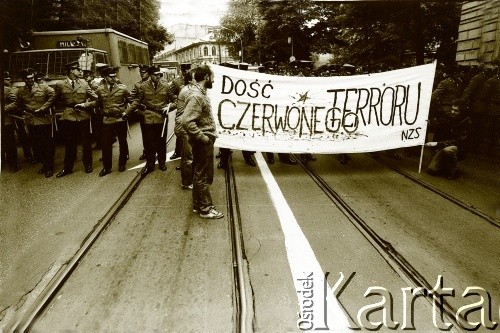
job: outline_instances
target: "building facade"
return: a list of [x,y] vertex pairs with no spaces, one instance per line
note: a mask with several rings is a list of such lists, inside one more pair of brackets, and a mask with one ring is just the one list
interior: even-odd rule
[[169,32],[175,36],[175,40],[173,44],[167,47],[163,53],[155,57],[154,61],[176,61],[179,63],[204,64],[221,64],[219,63],[238,61],[230,56],[227,47],[224,43],[218,41],[213,32],[217,30],[217,27],[211,26],[196,26],[183,24],[174,26],[169,28]]

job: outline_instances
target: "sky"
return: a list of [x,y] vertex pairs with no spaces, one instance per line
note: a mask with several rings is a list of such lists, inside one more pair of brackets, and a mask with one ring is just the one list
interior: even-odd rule
[[160,24],[167,28],[170,26],[180,23],[185,23],[195,25],[218,25],[220,19],[225,13],[227,9],[229,0],[160,0],[161,4],[160,15]]

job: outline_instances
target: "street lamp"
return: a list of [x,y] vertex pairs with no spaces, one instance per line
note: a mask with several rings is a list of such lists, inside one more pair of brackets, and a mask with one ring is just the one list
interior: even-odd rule
[[232,29],[226,27],[221,25],[220,27],[221,29],[225,29],[233,32],[240,40],[240,47],[241,59],[241,63],[243,63],[243,44],[242,39],[239,33],[238,33]]

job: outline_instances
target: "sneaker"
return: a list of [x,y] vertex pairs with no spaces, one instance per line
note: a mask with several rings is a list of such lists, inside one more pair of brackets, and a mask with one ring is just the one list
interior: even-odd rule
[[193,213],[199,214],[200,212],[200,210],[196,208],[193,208],[192,212],[193,210]]
[[224,214],[215,210],[215,208],[212,208],[207,212],[206,213],[200,212],[200,217],[210,219],[219,219],[225,216],[224,215]]
[[181,185],[182,189],[187,189],[191,190],[193,189],[193,185],[191,184],[189,185]]

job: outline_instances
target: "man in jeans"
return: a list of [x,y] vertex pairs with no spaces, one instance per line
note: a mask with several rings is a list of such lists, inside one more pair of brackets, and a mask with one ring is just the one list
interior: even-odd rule
[[194,77],[195,83],[192,84],[191,92],[187,98],[184,111],[181,122],[189,138],[193,154],[193,190],[192,194],[193,200],[193,212],[198,213],[202,218],[217,219],[222,218],[224,214],[216,210],[213,205],[210,193],[209,188],[213,181],[214,169],[214,142],[217,137],[215,123],[212,115],[210,102],[206,90],[212,88],[213,78],[213,74],[210,68],[206,64],[194,69]]
[[178,140],[181,144],[181,162],[180,166],[181,174],[181,185],[183,189],[193,189],[193,182],[192,161],[193,163],[192,149],[189,143],[189,137],[186,133],[183,127],[182,121],[181,121],[185,106],[186,100],[192,89],[192,76],[191,72],[184,72],[184,84],[179,93],[177,99],[177,108],[176,112],[174,132]]

